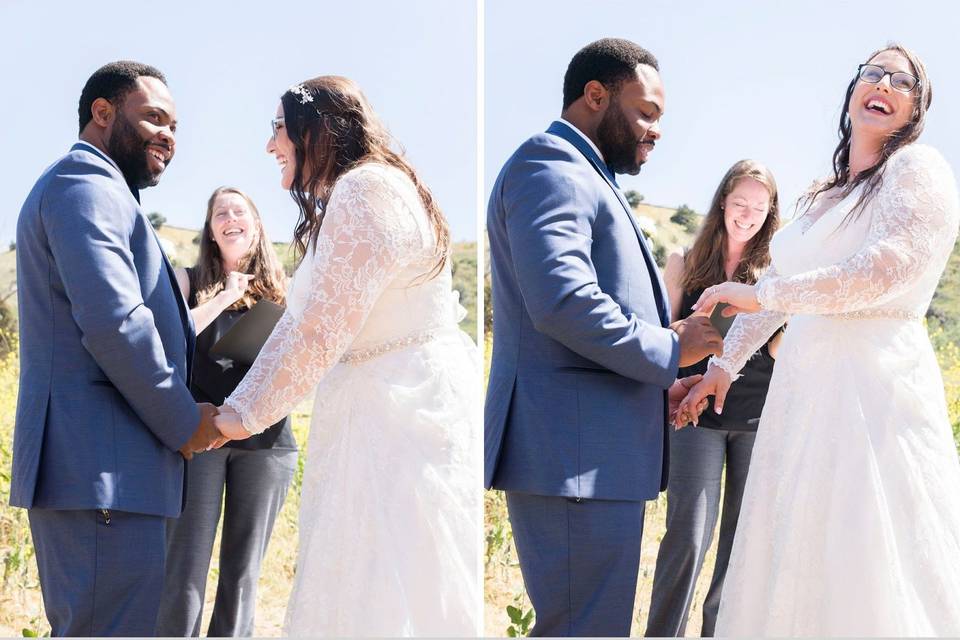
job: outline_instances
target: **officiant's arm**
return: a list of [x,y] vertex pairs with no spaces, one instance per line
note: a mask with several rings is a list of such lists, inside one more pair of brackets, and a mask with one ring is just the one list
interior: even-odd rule
[[559,172],[549,161],[535,162],[520,163],[503,182],[502,196],[513,263],[526,309],[535,327],[580,355],[621,375],[666,389],[675,381],[679,366],[680,342],[674,331],[623,313],[621,307],[600,287],[591,255],[592,235],[598,195],[570,176]]
[[957,233],[958,208],[956,186],[952,173],[942,158],[930,148],[907,148],[892,159],[885,172],[883,185],[875,197],[869,232],[862,248],[851,256],[836,264],[790,276],[762,277],[757,285],[756,296],[762,308],[791,313],[833,314],[849,312],[876,307],[902,294],[926,274],[931,260],[944,252],[936,250],[945,242],[952,246]]
[[392,179],[361,166],[339,180],[331,196],[317,240],[317,254],[312,263],[310,292],[301,315],[295,316],[288,309],[279,321],[247,375],[224,404],[225,410],[238,413],[247,432],[258,433],[285,416],[311,392],[326,372],[337,364],[365,322],[373,306],[391,280],[408,259],[422,255],[423,243],[416,221]]
[[[212,323],[216,320],[219,315],[242,297],[249,282],[254,276],[237,272],[231,272],[228,276],[224,287],[210,299],[190,309],[191,316],[194,322],[195,330],[198,335]],[[191,291],[191,285],[186,269],[178,268],[175,271],[179,288],[185,300],[189,300]]]
[[81,342],[112,383],[148,428],[171,450],[178,451],[190,439],[200,422],[199,409],[176,369],[167,358],[151,312],[145,305],[129,240],[137,220],[113,198],[105,197],[103,182],[71,176],[55,178],[45,191],[42,212],[43,222],[55,266],[71,305],[71,314],[82,335]]

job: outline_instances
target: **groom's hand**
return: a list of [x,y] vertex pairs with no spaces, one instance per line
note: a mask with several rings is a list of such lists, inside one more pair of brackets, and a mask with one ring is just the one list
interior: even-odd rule
[[679,367],[685,367],[690,366],[699,362],[710,355],[721,355],[723,350],[723,339],[711,323],[709,318],[702,315],[694,315],[669,325],[671,329],[678,335],[680,346],[680,354]]
[[194,453],[203,452],[210,448],[221,437],[221,433],[217,429],[214,422],[214,417],[218,412],[217,408],[213,405],[208,403],[198,403],[200,414],[200,421],[196,430],[189,440],[179,451],[185,459],[190,460]]

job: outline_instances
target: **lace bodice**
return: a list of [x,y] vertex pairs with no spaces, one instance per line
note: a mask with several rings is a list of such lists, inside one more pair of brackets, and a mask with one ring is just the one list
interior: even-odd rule
[[309,394],[328,370],[337,365],[350,349],[376,353],[376,346],[401,342],[430,329],[456,324],[458,306],[451,293],[451,276],[448,264],[436,278],[426,279],[435,261],[435,236],[413,182],[397,168],[371,163],[355,168],[340,178],[332,192],[318,237],[299,266],[287,295],[287,308],[248,374],[224,404],[238,412],[246,429],[256,434],[290,411]]
[[960,212],[955,178],[948,164],[934,148],[915,143],[898,151],[889,159],[880,189],[855,219],[843,222],[860,197],[858,188],[811,223],[801,218],[778,232],[771,242],[772,267],[757,283],[756,290],[763,312],[739,315],[725,339],[723,356],[710,361],[735,377],[748,358],[790,315],[807,314],[852,319],[863,317],[921,318],[926,312],[957,237]]

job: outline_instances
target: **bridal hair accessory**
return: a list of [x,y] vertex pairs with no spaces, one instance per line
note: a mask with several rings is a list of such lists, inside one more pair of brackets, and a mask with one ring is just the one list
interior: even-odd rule
[[290,87],[289,91],[297,96],[300,104],[304,105],[309,102],[313,102],[313,96],[307,87],[302,83]]

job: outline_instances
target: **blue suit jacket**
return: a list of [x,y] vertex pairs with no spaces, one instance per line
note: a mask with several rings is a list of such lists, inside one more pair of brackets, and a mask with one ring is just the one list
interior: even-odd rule
[[79,143],[40,177],[22,207],[17,226],[17,267],[21,368],[14,440],[11,504],[15,506],[61,509],[104,508],[164,516],[178,516],[183,502],[184,464],[178,452],[196,429],[200,414],[187,386],[195,336],[191,319],[155,233],[119,170],[103,154]]
[[667,474],[666,392],[678,371],[679,342],[669,325],[669,302],[652,254],[612,174],[586,141],[564,123],[556,122],[546,132],[530,138],[510,157],[497,179],[489,202],[487,224],[490,243],[493,307],[493,355],[485,407],[485,486],[541,495],[624,500],[649,500],[665,487]]

